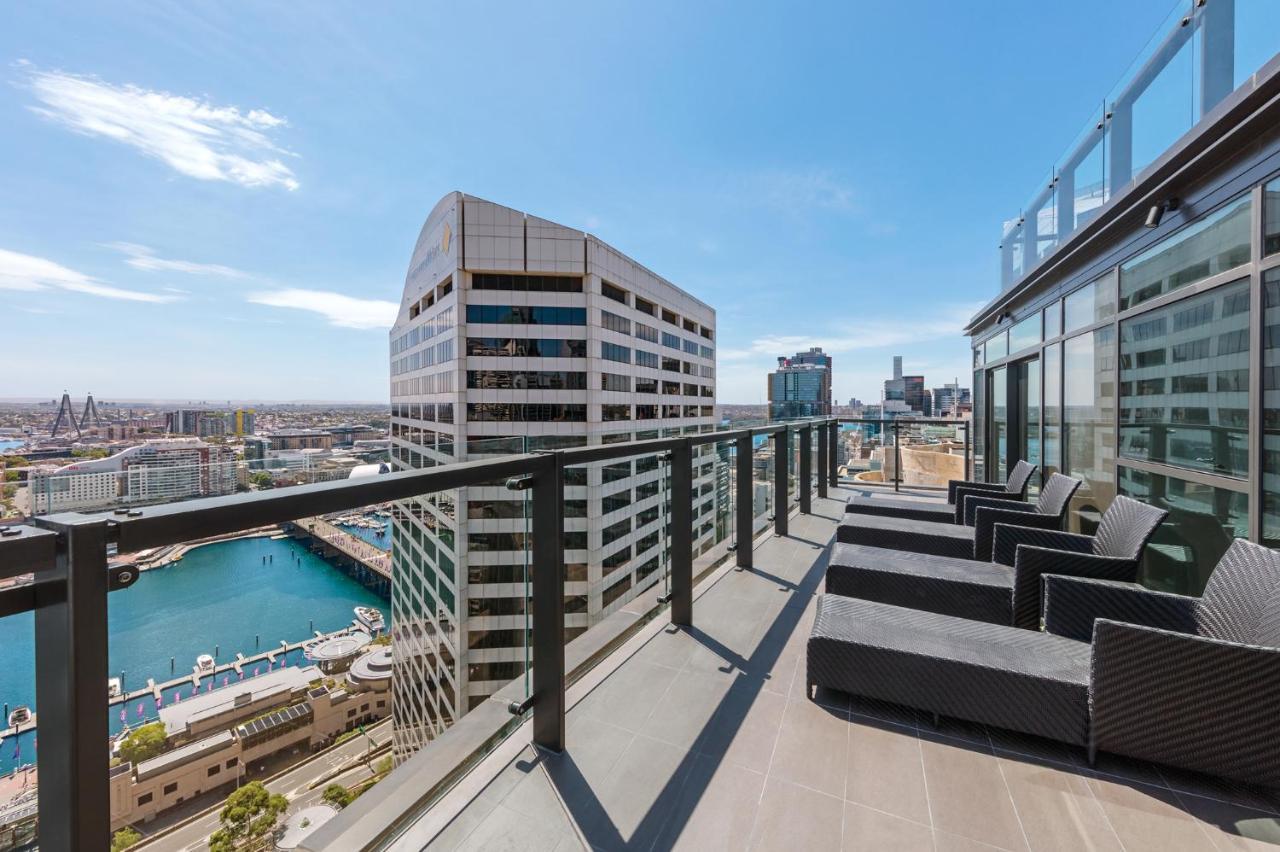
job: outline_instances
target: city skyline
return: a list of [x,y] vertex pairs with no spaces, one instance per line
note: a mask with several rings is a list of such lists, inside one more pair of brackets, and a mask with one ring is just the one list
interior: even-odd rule
[[[793,63],[762,78],[754,58],[779,39],[813,38],[806,17],[766,8],[725,21],[708,9],[647,16],[594,8],[545,15],[515,10],[495,21],[461,8],[445,29],[424,11],[404,9],[408,23],[390,29],[385,18],[346,22],[340,33],[328,16],[251,7],[202,10],[86,8],[64,16],[16,7],[0,40],[0,110],[10,131],[0,143],[0,186],[11,201],[0,214],[0,294],[12,317],[4,396],[42,399],[70,385],[112,397],[384,400],[387,336],[417,225],[434,198],[460,187],[517,208],[533,210],[607,240],[721,310],[719,403],[762,404],[761,379],[777,352],[821,346],[839,359],[834,396],[875,398],[883,355],[910,345],[931,383],[964,375],[968,358],[958,330],[999,279],[991,224],[1008,216],[1007,202],[1044,171],[1043,153],[1074,128],[1131,59],[1129,28],[1150,29],[1147,4],[1091,1],[1065,21],[1042,9],[1020,9],[974,30],[964,9],[945,3],[907,21],[887,9],[823,8],[825,64]],[[447,62],[455,32],[483,28],[495,52],[511,56],[530,38],[545,44],[525,69],[546,90],[564,93],[551,104],[506,90],[497,64],[457,77]],[[1075,103],[1040,102],[1054,65],[1040,45],[1017,36],[1046,25],[1060,32],[1063,46],[1087,39],[1095,61],[1076,71]],[[522,128],[520,147],[483,132],[439,133],[442,105],[462,128],[485,126],[474,91]],[[984,126],[989,108],[1016,114],[1042,144],[992,145]],[[905,270],[900,257],[919,252],[918,199],[938,210],[964,211],[946,229],[930,229],[928,260]],[[932,115],[899,115],[888,107],[906,92],[942,78],[951,89]],[[848,99],[847,82],[878,73],[887,64],[902,74],[896,83],[863,89],[848,109],[829,110],[833,99]],[[564,126],[612,127],[610,146],[596,146],[561,138]],[[760,131],[762,107],[771,125],[806,126],[806,146]],[[919,156],[935,145],[934,122],[946,124],[954,148],[947,157]],[[1091,6],[1118,23],[1105,34],[1088,25]],[[880,32],[852,51],[837,32]],[[904,63],[892,53],[899,42],[919,47],[918,62]],[[716,62],[681,45],[715,39]],[[615,56],[646,55],[645,76]],[[960,78],[945,71],[962,57],[970,72]]]

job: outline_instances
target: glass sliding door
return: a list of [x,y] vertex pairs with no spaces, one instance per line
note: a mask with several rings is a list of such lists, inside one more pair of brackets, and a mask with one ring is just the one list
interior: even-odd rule
[[[1024,460],[1038,467],[1042,464],[1041,441],[1041,371],[1039,358],[1031,358],[1016,363],[1012,368],[1014,372],[1014,391],[1016,395],[1015,421],[1011,426],[1011,434],[1016,440],[1014,457],[1010,461]],[[1029,493],[1038,493],[1036,486],[1038,479],[1033,479],[1029,489]]]
[[990,481],[1003,483],[1007,478],[1008,474],[1009,438],[1008,378],[1006,366],[988,371],[988,411],[989,437],[988,444]]

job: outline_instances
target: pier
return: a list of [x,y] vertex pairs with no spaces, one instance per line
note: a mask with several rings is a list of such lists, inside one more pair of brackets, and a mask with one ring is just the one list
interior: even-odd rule
[[[346,635],[359,630],[358,626],[352,626],[325,634],[316,630],[312,636],[300,641],[291,643],[282,641],[268,649],[249,657],[238,651],[233,661],[216,665],[212,672],[183,674],[158,684],[152,679],[148,679],[146,686],[129,692],[108,702],[109,708],[129,704],[140,699],[158,699],[163,691],[175,687],[189,685],[198,686],[204,678],[215,678],[219,675],[234,673],[238,679],[245,670],[266,661],[274,666],[278,658],[319,640]],[[23,731],[34,725],[24,723]]]
[[333,562],[355,579],[385,597],[390,596],[391,574],[390,554],[329,522],[319,517],[307,517],[293,522],[282,524],[281,528],[294,539],[307,542],[309,549],[320,554]]

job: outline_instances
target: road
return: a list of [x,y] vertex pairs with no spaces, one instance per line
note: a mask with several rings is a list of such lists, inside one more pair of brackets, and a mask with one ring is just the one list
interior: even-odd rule
[[[369,736],[354,738],[304,764],[285,772],[267,783],[267,788],[274,793],[281,793],[289,799],[291,812],[298,807],[318,802],[326,784],[310,789],[317,781],[345,767],[351,767],[331,780],[348,786],[373,775],[372,771],[360,760],[371,748],[375,749],[391,741],[391,727],[388,720],[367,729]],[[218,812],[215,810],[152,842],[140,844],[139,849],[196,851],[207,849],[207,837],[219,828]]]

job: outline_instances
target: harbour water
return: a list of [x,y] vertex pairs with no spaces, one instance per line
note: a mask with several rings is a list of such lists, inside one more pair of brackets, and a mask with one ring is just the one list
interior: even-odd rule
[[11,450],[16,450],[24,445],[24,441],[18,440],[0,439],[0,453],[1,453]]
[[[191,550],[176,564],[142,573],[134,586],[109,596],[109,673],[117,678],[123,671],[125,692],[144,688],[149,677],[159,683],[190,674],[198,656],[218,650],[217,664],[232,663],[237,652],[250,656],[310,637],[309,629],[326,632],[342,629],[352,623],[354,606],[374,606],[390,617],[387,602],[293,540],[261,537],[210,544]],[[25,613],[0,619],[0,701],[13,707],[24,703],[37,712],[34,683],[33,614]],[[102,702],[113,732],[157,718],[155,702],[150,698],[108,708],[105,679]],[[25,731],[0,743],[0,774],[34,760],[34,732]],[[203,679],[198,690],[218,689],[237,678],[234,672]],[[190,679],[182,686],[164,690],[164,704],[193,695]],[[245,678],[267,671],[267,661],[246,667]],[[291,652],[284,664],[297,666],[302,660],[302,651]]]
[[372,515],[365,515],[367,521],[381,525],[373,528],[344,524],[339,525],[343,530],[382,550],[389,550],[391,537],[390,532],[390,520]]

